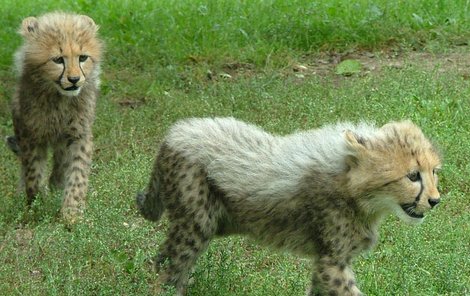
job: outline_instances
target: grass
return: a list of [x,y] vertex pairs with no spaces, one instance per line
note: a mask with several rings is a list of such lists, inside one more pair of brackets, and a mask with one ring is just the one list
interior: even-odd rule
[[[321,1],[295,0],[291,1],[274,0],[240,1],[184,1],[180,0],[162,1],[76,1],[71,4],[67,1],[38,1],[18,4],[11,0],[2,0],[3,31],[0,35],[3,44],[18,45],[19,41],[14,33],[22,18],[54,9],[70,10],[90,15],[100,24],[108,45],[108,64],[133,67],[147,67],[152,68],[156,65],[170,65],[191,62],[217,64],[233,60],[261,65],[284,64],[286,57],[319,50],[341,50],[353,48],[374,48],[395,45],[406,45],[416,49],[431,47],[436,43],[442,42],[451,44],[467,42],[470,35],[470,5],[467,0],[439,1],[352,1],[337,0]],[[15,45],[1,52],[2,64],[7,66]],[[153,62],[147,63],[150,48]]]
[[[231,1],[99,1],[77,1],[70,5],[63,1],[38,1],[27,3],[0,0],[2,16],[0,39],[0,137],[13,133],[8,103],[13,92],[14,80],[11,70],[11,57],[20,40],[15,32],[23,17],[58,8],[89,14],[101,25],[101,34],[108,45],[94,132],[96,147],[85,221],[69,231],[57,218],[61,192],[51,192],[39,197],[32,209],[26,211],[24,194],[15,192],[19,167],[15,158],[4,146],[0,146],[0,194],[2,201],[0,212],[0,290],[2,295],[150,295],[155,277],[148,263],[164,237],[165,221],[157,226],[142,219],[134,207],[134,194],[145,186],[159,142],[168,127],[178,119],[193,116],[232,116],[258,124],[271,132],[283,134],[341,120],[370,120],[381,124],[390,120],[411,118],[440,145],[446,160],[441,176],[442,204],[418,227],[407,226],[391,216],[381,228],[381,239],[374,251],[359,258],[354,264],[361,289],[369,295],[470,295],[469,194],[470,156],[470,83],[468,79],[468,50],[464,45],[470,38],[468,1],[354,1]],[[197,266],[190,295],[303,295],[309,278],[309,261],[286,254],[274,253],[242,238],[232,237],[214,241]],[[344,77],[318,68],[319,61],[331,51],[341,55],[362,50],[373,52],[376,60],[387,59],[389,53],[405,52],[399,56],[400,67],[364,68],[359,75]],[[444,57],[447,52],[457,52],[454,62],[465,68],[450,67]],[[412,50],[425,51],[429,58],[418,61]],[[291,67],[299,63],[307,65],[307,72],[294,72]],[[218,73],[229,73],[233,78],[221,79]],[[208,70],[213,74],[213,79],[207,79]]]

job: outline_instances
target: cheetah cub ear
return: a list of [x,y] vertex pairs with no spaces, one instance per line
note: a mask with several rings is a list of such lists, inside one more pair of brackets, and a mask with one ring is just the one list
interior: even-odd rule
[[22,22],[21,29],[20,27],[19,33],[23,36],[28,36],[38,31],[39,27],[39,25],[38,21],[36,17],[26,17]]
[[83,23],[84,24],[94,32],[96,33],[98,31],[99,27],[94,21],[93,19],[86,15],[80,15],[81,20]]
[[360,161],[364,158],[367,153],[366,143],[366,139],[360,136],[349,130],[345,130],[344,135],[346,142],[348,151],[348,155],[346,158],[346,164],[351,168],[357,167]]

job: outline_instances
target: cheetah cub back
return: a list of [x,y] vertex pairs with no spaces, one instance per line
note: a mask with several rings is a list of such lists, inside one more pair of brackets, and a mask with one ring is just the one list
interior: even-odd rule
[[418,127],[409,121],[392,122],[380,127],[364,123],[357,124],[341,123],[285,136],[272,135],[252,125],[230,118],[192,119],[180,121],[171,128],[160,147],[146,192],[137,195],[137,203],[143,217],[156,222],[166,212],[170,223],[166,240],[161,246],[155,262],[159,275],[158,286],[173,285],[181,296],[186,290],[190,271],[199,255],[203,253],[212,238],[223,235],[240,234],[248,236],[264,245],[289,251],[312,259],[312,275],[308,295],[361,295],[351,267],[354,257],[371,248],[377,240],[378,226],[385,216],[393,213],[406,222],[420,223],[427,212],[439,202],[440,196],[437,187],[437,172],[441,166],[440,157],[435,148]]
[[26,192],[28,204],[32,203],[39,190],[46,172],[47,151],[50,146],[54,152],[52,173],[50,180],[50,185],[64,189],[64,198],[61,212],[66,221],[73,223],[84,211],[92,151],[92,126],[95,115],[95,105],[98,92],[102,44],[97,35],[98,26],[89,16],[54,12],[38,17],[29,17],[23,20],[19,32],[23,37],[23,44],[15,54],[15,63],[19,74],[17,86],[12,102],[12,110],[15,135],[7,138],[7,144],[20,158],[22,170],[22,179]]

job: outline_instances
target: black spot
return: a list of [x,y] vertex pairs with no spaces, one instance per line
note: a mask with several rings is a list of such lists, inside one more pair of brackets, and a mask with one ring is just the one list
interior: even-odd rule
[[348,287],[351,288],[356,284],[354,280],[350,279],[347,284]]
[[342,283],[341,279],[337,278],[336,277],[333,281],[334,286],[339,287]]
[[330,290],[328,294],[330,296],[338,296],[338,295],[337,291],[331,290]]
[[330,275],[325,273],[325,274],[322,275],[322,279],[325,281],[329,281],[331,279]]
[[172,235],[177,233],[180,232],[180,226],[178,225],[174,225],[172,228]]
[[30,161],[34,162],[38,162],[42,160],[42,157],[40,156],[36,156]]
[[75,167],[72,167],[71,171],[73,172],[71,173],[76,173],[80,172],[83,178],[84,176],[85,178],[82,168],[74,166]]
[[196,246],[192,246],[194,247],[191,247],[191,251],[196,254],[200,253],[199,252],[199,250]]
[[204,187],[206,183],[206,179],[205,178],[201,178],[199,182],[199,185],[202,187]]
[[203,233],[202,232],[201,226],[197,223],[196,222],[193,226],[193,231],[197,234]]
[[182,239],[182,235],[180,234],[176,235],[175,234],[174,241],[178,246],[180,244]]
[[207,241],[208,239],[207,237],[202,230],[202,229],[200,225],[201,224],[195,223],[193,226],[194,233],[202,240],[200,241]]
[[203,199],[199,199],[198,201],[197,199],[197,205],[198,207],[202,207],[204,204],[204,200]]
[[188,254],[181,254],[179,257],[180,261],[188,261],[190,257]]
[[188,238],[185,240],[185,244],[190,247],[194,247],[196,243],[194,239],[190,238]]
[[171,194],[175,194],[179,192],[178,188],[176,184],[172,184],[170,188],[169,187],[169,191]]
[[178,218],[184,218],[186,215],[186,210],[182,207],[180,206],[178,206],[174,208],[172,212],[175,217]]
[[167,247],[167,251],[168,257],[175,257],[176,255],[176,248],[175,250],[174,246],[170,245]]
[[190,229],[189,228],[189,224],[187,220],[183,220],[183,221],[179,223],[180,226],[183,231],[186,230]]
[[68,147],[72,145],[75,141],[73,138],[69,138],[68,137],[66,146]]
[[84,159],[80,156],[75,156],[73,159],[74,162],[84,162]]

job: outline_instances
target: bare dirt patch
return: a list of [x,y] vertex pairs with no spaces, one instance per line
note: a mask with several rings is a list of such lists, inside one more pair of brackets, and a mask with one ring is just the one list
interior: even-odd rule
[[365,51],[361,52],[356,51],[339,54],[337,53],[328,53],[320,54],[314,57],[308,57],[300,63],[292,65],[288,71],[295,74],[300,77],[307,75],[318,75],[323,76],[335,74],[336,68],[341,62],[349,59],[358,61],[362,67],[358,75],[374,74],[378,74],[387,69],[404,69],[408,67],[418,67],[426,71],[451,72],[456,73],[466,79],[470,79],[470,54],[467,47],[462,47],[447,53],[415,52],[417,51],[402,52],[386,51],[374,52],[369,52]]
[[[440,73],[451,73],[456,74],[466,79],[470,79],[470,54],[468,46],[461,46],[450,49],[444,53],[435,53],[422,51],[393,50],[389,49],[375,52],[365,51],[350,51],[342,53],[323,53],[308,55],[292,61],[287,64],[287,66],[280,70],[276,70],[281,76],[288,77],[294,77],[301,80],[307,77],[317,76],[322,77],[328,76],[340,80],[346,76],[355,76],[378,75],[388,70],[393,69],[399,70],[406,69],[411,67],[421,69],[424,71],[436,71]],[[247,78],[254,76],[263,75],[264,71],[252,64],[233,62],[208,70],[205,79],[199,79],[200,82],[207,81],[217,82],[218,81],[236,80],[239,78]],[[348,75],[340,75],[336,73],[338,65],[345,60],[353,60],[360,63],[360,71],[354,74]]]

